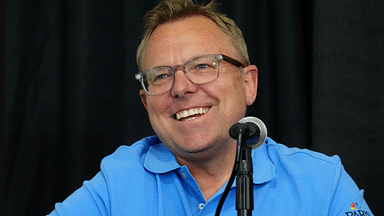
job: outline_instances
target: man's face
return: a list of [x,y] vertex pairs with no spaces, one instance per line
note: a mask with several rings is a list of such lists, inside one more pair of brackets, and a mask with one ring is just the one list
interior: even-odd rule
[[[244,68],[244,76],[239,75],[238,67],[224,61],[220,61],[220,70],[218,79],[209,83],[196,85],[189,81],[182,70],[176,71],[174,86],[170,91],[163,94],[154,96],[148,95],[142,89],[140,93],[141,99],[148,112],[152,127],[164,144],[180,159],[210,157],[214,154],[219,154],[232,146],[236,141],[230,138],[228,131],[230,127],[244,117],[246,110],[246,106],[252,104],[256,97],[257,79],[257,69],[254,65]],[[232,45],[216,24],[209,19],[201,16],[195,16],[164,24],[156,28],[149,41],[144,55],[142,69],[145,70],[157,66],[171,66],[184,64],[188,60],[195,57],[210,54],[223,54],[239,60],[239,56]],[[198,111],[198,115],[191,116],[178,120],[174,117],[184,111],[190,112],[190,110]]]

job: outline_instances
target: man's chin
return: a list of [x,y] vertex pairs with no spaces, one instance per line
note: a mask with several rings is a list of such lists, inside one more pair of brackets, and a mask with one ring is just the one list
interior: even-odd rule
[[180,158],[186,161],[197,161],[202,162],[207,160],[211,160],[213,159],[215,154],[216,154],[214,150],[214,145],[210,144],[205,144],[207,145],[201,145],[193,147],[189,146],[184,148],[180,148],[181,146],[177,146],[180,147],[176,151],[172,151],[177,158]]

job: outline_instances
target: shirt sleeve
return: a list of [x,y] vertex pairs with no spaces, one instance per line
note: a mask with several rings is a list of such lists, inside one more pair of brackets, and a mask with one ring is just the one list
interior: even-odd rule
[[103,176],[101,172],[100,172],[89,181],[84,181],[83,185],[68,197],[61,203],[57,203],[54,210],[48,216],[65,216],[69,215],[74,216],[85,216],[89,215],[96,216],[101,215],[99,216],[109,215],[110,211],[110,205],[107,186]]
[[338,166],[337,172],[335,174],[333,185],[334,189],[334,193],[330,208],[329,215],[351,216],[356,215],[372,216],[373,215],[363,196],[364,194],[364,190],[360,190],[356,184],[346,171],[340,162]]

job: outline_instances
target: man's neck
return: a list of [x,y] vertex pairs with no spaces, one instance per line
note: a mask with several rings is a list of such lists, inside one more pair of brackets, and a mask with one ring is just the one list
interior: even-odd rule
[[236,145],[231,145],[226,151],[222,151],[214,156],[200,160],[187,160],[178,159],[180,165],[186,165],[199,186],[205,200],[209,200],[229,179],[234,165],[236,150]]

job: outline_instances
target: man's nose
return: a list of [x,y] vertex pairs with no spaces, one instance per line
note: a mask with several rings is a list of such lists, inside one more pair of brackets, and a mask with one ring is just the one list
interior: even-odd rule
[[189,80],[186,74],[183,70],[179,68],[175,73],[174,77],[174,81],[173,86],[171,90],[171,95],[174,97],[184,97],[188,95],[189,94],[196,92],[198,88],[196,85]]

